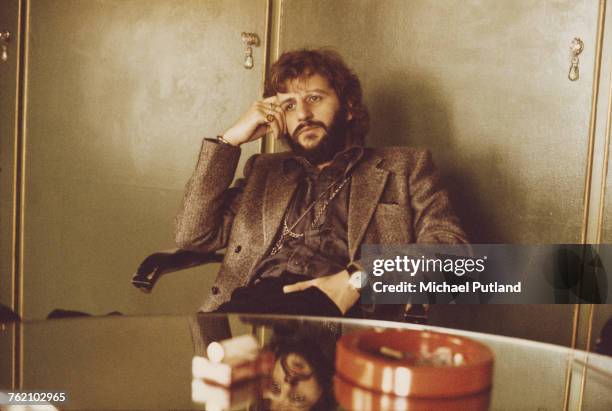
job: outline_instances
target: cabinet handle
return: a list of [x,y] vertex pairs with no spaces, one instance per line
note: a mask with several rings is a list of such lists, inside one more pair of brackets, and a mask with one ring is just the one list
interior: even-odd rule
[[245,59],[243,65],[246,69],[252,69],[254,66],[252,47],[253,46],[257,47],[259,44],[259,37],[254,33],[242,32],[241,35],[242,41],[245,46]]
[[7,61],[9,56],[8,53],[8,47],[11,37],[11,33],[7,30],[5,30],[0,32],[0,38],[1,46],[0,59],[3,63]]
[[579,70],[579,56],[582,52],[584,48],[584,42],[579,38],[577,37],[572,40],[570,47],[571,64],[568,75],[568,79],[571,81],[577,81],[580,75]]

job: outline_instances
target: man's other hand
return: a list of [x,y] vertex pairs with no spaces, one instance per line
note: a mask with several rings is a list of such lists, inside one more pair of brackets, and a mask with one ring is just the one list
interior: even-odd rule
[[354,287],[349,284],[349,274],[347,270],[342,271],[331,275],[310,280],[304,281],[289,285],[283,287],[284,293],[288,293],[302,291],[314,286],[318,288],[332,300],[344,315],[350,309],[359,298],[360,294]]
[[233,145],[238,146],[244,143],[256,140],[271,132],[275,139],[286,133],[285,116],[276,96],[272,96],[265,99],[254,102],[252,105],[231,128],[226,131],[223,135],[224,140]]

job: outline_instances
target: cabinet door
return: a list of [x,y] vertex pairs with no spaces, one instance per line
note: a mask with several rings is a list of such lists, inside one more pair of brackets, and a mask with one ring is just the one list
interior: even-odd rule
[[[430,148],[451,195],[455,207],[472,242],[539,244],[580,242],[581,233],[597,30],[598,2],[565,0],[551,2],[542,0],[492,1],[435,0],[335,1],[285,0],[282,4],[280,27],[280,50],[311,46],[332,46],[342,54],[361,79],[372,125],[368,140],[370,146],[405,145]],[[518,330],[521,336],[570,344],[572,306],[550,307],[542,311],[543,317],[534,320],[534,307],[517,306],[512,309],[489,306],[481,330],[500,332]],[[579,65],[580,79],[569,81],[570,58],[569,47],[575,36],[585,42]],[[567,327],[541,327],[542,324],[567,324]],[[474,324],[467,310],[464,325]],[[454,313],[465,308],[452,308]],[[544,329],[554,332],[546,336]]]
[[[0,0],[0,32],[10,32],[9,41],[6,45],[7,57],[6,61],[0,59],[0,304],[15,311],[17,302],[14,298],[14,283],[13,266],[15,251],[13,239],[15,227],[14,215],[16,211],[16,205],[14,201],[15,189],[15,174],[18,113],[17,109],[18,75],[18,67],[17,51],[19,47],[19,12],[20,2],[16,0]],[[0,387],[11,387],[13,367],[14,327],[10,326],[1,326],[0,331]]]
[[[280,42],[283,50],[307,46],[331,46],[339,50],[361,78],[372,121],[368,145],[409,145],[429,148],[443,173],[457,209],[473,243],[579,243],[581,228],[598,11],[598,2],[569,0],[557,1],[526,0],[501,2],[449,0],[383,1],[326,1],[286,0],[283,4]],[[568,79],[570,44],[575,36],[581,38],[586,46],[580,57],[580,80],[573,82]]]
[[[202,138],[222,133],[262,93],[264,45],[253,48],[255,68],[248,70],[243,67],[245,53],[240,32],[256,32],[263,41],[266,1],[216,0],[137,0],[125,1],[31,0],[28,18],[26,139],[25,144],[26,163],[24,253],[25,315],[29,318],[42,318],[55,308],[82,310],[96,315],[116,311],[124,313],[174,313],[194,311],[208,293],[218,266],[195,269],[162,280],[151,295],[144,295],[130,285],[131,276],[142,259],[155,250],[173,248],[173,223],[189,176],[194,168]],[[243,160],[260,149],[258,142],[243,148]]]
[[[604,206],[602,210],[602,223],[600,229],[600,242],[603,244],[612,244],[612,178],[610,175],[612,168],[612,157],[608,157],[607,172],[607,175],[604,175],[605,181],[604,189],[602,194],[604,199]],[[605,148],[608,152],[608,156],[610,155],[610,147]]]

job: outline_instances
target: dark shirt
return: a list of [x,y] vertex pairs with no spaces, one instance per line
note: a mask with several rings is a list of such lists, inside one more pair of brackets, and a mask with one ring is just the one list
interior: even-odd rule
[[[349,254],[347,236],[348,205],[350,189],[350,173],[363,155],[363,147],[353,146],[336,155],[331,164],[320,171],[302,157],[292,157],[283,161],[284,173],[299,173],[298,186],[288,208],[286,216],[289,228],[293,225],[313,201],[319,199],[293,229],[293,233],[305,233],[301,238],[285,237],[282,247],[276,254],[265,257],[255,269],[251,278],[255,283],[260,279],[290,274],[314,278],[333,274],[345,269],[349,262]],[[324,213],[320,213],[324,201],[346,177],[348,180],[329,204]],[[279,239],[283,227],[282,222],[273,244]],[[321,215],[313,228],[313,222],[317,214]]]

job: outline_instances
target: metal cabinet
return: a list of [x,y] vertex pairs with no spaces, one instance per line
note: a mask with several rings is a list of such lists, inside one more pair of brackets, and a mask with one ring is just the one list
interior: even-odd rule
[[[262,94],[265,46],[253,47],[253,68],[244,68],[245,48],[240,33],[253,31],[265,40],[266,0],[246,1],[235,0],[117,1],[30,0],[21,5],[27,35],[23,53],[23,156],[21,189],[21,268],[22,285],[16,292],[22,297],[24,318],[43,318],[54,308],[77,310],[99,315],[114,311],[130,314],[189,312],[200,304],[212,282],[216,267],[191,271],[174,278],[149,297],[129,286],[130,276],[141,259],[154,250],[173,247],[173,222],[188,178],[194,168],[202,137],[214,137],[228,128],[249,105]],[[243,147],[242,160],[261,150],[259,142]],[[2,213],[8,213],[13,199],[3,191]],[[3,134],[3,169],[11,147]],[[3,258],[3,277],[9,260]],[[3,256],[12,252],[3,246]],[[6,66],[2,66],[4,86]]]
[[[0,64],[2,92],[1,184],[0,301],[12,306],[14,296],[21,297],[25,318],[41,318],[57,307],[101,314],[117,310],[128,314],[186,312],[197,306],[212,279],[213,266],[206,275],[199,269],[175,277],[148,297],[127,286],[131,271],[143,255],[165,246],[172,247],[172,227],[186,181],[193,168],[202,136],[220,133],[261,94],[267,52],[273,60],[281,51],[306,46],[331,46],[339,50],[361,78],[373,122],[368,145],[410,145],[430,148],[473,243],[565,243],[594,242],[592,232],[600,232],[606,242],[610,206],[597,216],[593,204],[609,204],[610,190],[598,197],[593,193],[607,185],[603,168],[609,92],[609,38],[602,35],[607,10],[605,1],[405,1],[208,0],[152,1],[2,0],[1,23],[26,34],[21,46],[11,49],[7,64]],[[574,306],[538,307],[488,308],[482,331],[508,324],[508,332],[535,339],[543,330],[556,329],[548,341],[569,344],[574,336]],[[260,45],[253,48],[254,68],[245,69],[242,31],[259,33]],[[585,44],[578,63],[579,78],[570,81],[570,46],[576,36]],[[456,309],[450,319],[474,323],[471,308]],[[242,160],[262,149],[257,142],[243,149]],[[521,326],[520,318],[533,318],[534,309],[538,319],[529,326]],[[18,63],[21,67],[21,86],[17,86]]]

